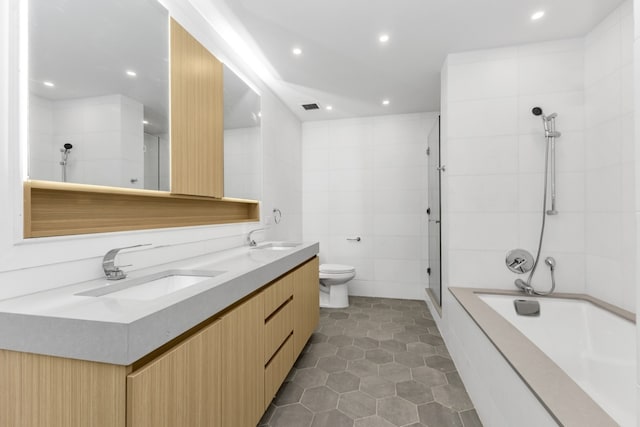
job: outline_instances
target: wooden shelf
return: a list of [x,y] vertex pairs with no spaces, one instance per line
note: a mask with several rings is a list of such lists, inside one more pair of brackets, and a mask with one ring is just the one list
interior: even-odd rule
[[97,233],[231,223],[250,222],[259,220],[259,205],[258,201],[227,198],[216,199],[203,197],[179,195],[166,192],[41,181],[25,181],[24,186],[24,237],[28,238]]

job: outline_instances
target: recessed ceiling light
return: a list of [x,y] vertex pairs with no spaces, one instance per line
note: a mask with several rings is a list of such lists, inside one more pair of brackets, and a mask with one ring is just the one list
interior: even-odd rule
[[298,47],[296,47],[292,49],[292,52],[293,54],[298,56],[302,54],[302,49]]
[[133,77],[137,76],[137,73],[136,72],[131,70],[127,70],[126,73],[128,76]]
[[49,81],[45,81],[44,80],[43,85],[49,87],[53,87],[55,86],[54,83],[53,83]]
[[388,34],[383,34],[379,36],[379,40],[381,43],[385,43],[389,41],[390,38]]
[[324,108],[326,108],[326,110],[330,111],[334,108],[330,105],[328,105]]
[[388,99],[384,99],[382,102],[382,105],[386,105],[385,106],[390,104],[390,101]]
[[542,11],[538,11],[533,14],[532,13],[531,20],[533,20],[533,21],[541,19],[545,14],[545,12],[541,10]]
[[149,124],[150,123],[146,120],[144,120],[141,122],[145,125]]

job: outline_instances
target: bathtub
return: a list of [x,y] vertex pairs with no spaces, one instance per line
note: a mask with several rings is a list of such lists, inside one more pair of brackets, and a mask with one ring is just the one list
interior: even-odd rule
[[[464,310],[548,413],[556,424],[563,425],[636,427],[636,334],[633,314],[586,296],[559,294],[560,298],[529,298],[520,293],[461,288],[450,288],[451,293]],[[520,316],[514,311],[514,299],[537,299],[541,308],[539,317]],[[468,354],[473,354],[473,348],[468,348]],[[513,403],[503,401],[507,406]]]

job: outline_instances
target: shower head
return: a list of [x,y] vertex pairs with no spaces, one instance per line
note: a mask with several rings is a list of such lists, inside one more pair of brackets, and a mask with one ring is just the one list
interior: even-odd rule
[[543,115],[543,111],[542,108],[538,107],[534,107],[532,110],[532,114],[536,116],[540,116]]
[[72,144],[69,143],[65,143],[63,146],[65,150],[69,150],[73,148]]

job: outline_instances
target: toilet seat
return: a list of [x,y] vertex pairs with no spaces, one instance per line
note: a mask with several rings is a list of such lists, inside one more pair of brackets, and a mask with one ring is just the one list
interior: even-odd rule
[[319,272],[327,274],[340,274],[351,273],[355,272],[355,268],[352,266],[337,264],[323,264],[319,266]]

